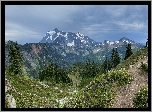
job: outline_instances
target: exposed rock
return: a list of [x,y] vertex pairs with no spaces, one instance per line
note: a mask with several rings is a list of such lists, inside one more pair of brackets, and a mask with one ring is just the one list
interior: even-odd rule
[[40,59],[40,58],[38,54],[40,52],[42,48],[41,46],[36,47],[36,45],[32,44],[32,46],[31,46],[34,52],[39,59]]
[[16,108],[16,103],[14,97],[11,95],[7,94],[6,97],[8,100],[8,108]]
[[130,64],[129,69],[132,69],[133,67],[133,65],[131,65]]

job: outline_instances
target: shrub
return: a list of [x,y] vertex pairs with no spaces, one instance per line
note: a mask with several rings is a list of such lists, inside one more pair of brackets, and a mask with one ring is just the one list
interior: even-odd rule
[[148,108],[148,88],[144,88],[146,87],[142,88],[137,92],[137,93],[134,99],[133,100],[133,107],[136,108]]
[[8,104],[9,106],[8,100],[5,95],[5,108],[9,108],[9,107]]
[[116,93],[114,89],[116,87],[112,84],[108,84],[107,82],[103,83],[102,83],[95,81],[95,82],[91,84],[88,88],[84,89],[82,89],[79,93],[74,96],[72,100],[68,100],[70,101],[68,102],[63,106],[66,108],[108,108],[112,107],[114,100],[116,96]]
[[81,81],[79,86],[77,87],[82,88],[88,85],[93,79],[94,78],[83,78]]
[[147,64],[143,64],[143,62],[141,62],[141,64],[140,69],[145,72],[148,72],[148,65]]
[[125,85],[131,82],[132,80],[131,76],[124,70],[120,71],[119,70],[115,70],[115,71],[108,72],[107,76],[105,77],[107,77],[107,81],[111,83],[118,81],[118,85],[121,86]]

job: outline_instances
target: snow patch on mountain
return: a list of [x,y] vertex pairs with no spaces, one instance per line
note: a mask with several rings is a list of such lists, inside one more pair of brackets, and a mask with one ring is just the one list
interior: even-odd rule
[[99,49],[93,49],[93,53],[95,54],[101,50]]
[[111,45],[115,43],[113,42],[108,43]]
[[119,43],[119,41],[115,41],[115,43]]
[[80,39],[80,37],[79,33],[76,33],[77,37],[79,37]]
[[67,46],[74,46],[74,39],[73,42],[67,44]]
[[54,31],[48,31],[50,32],[46,32],[51,35],[51,36],[57,32]]
[[108,40],[107,43],[110,43]]

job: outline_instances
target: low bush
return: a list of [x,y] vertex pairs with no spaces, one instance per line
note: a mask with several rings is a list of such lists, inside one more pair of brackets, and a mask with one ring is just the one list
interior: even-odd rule
[[136,108],[148,108],[148,88],[144,88],[146,87],[142,88],[137,92],[137,93],[134,99],[133,100],[133,107]]
[[114,71],[108,72],[106,77],[108,82],[110,83],[117,82],[118,80],[118,85],[121,86],[125,85],[131,82],[132,81],[132,77],[124,70],[118,71],[120,70],[116,70]]
[[111,84],[105,83],[107,82],[103,83],[102,83],[95,81],[95,82],[91,84],[88,88],[84,89],[83,89],[77,94],[74,95],[72,100],[69,100],[69,102],[65,103],[64,108],[110,108],[112,105],[116,96],[116,92],[114,90],[115,86]]
[[143,63],[142,61],[140,68],[142,71],[147,72],[148,72],[148,64],[143,64]]
[[88,85],[93,79],[94,78],[83,78],[78,86],[80,88],[82,88]]

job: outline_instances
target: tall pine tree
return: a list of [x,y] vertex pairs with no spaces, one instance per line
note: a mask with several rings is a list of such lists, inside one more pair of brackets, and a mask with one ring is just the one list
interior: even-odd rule
[[106,73],[107,73],[108,70],[111,70],[111,64],[110,60],[106,57],[106,58],[102,65],[103,67],[103,72]]
[[86,62],[86,65],[84,67],[84,69],[83,69],[81,74],[79,75],[82,76],[82,78],[91,78],[97,75],[98,68],[94,62],[90,62],[90,60],[89,58]]
[[40,71],[39,69],[39,77],[40,81],[46,80],[44,81],[55,83],[70,83],[71,85],[72,81],[70,78],[69,78],[67,74],[68,74],[65,69],[59,69],[58,66],[52,63],[50,63],[46,64]]
[[113,48],[111,58],[111,67],[114,68],[120,63],[120,59],[121,59],[117,50],[118,49],[114,50]]
[[146,46],[144,47],[148,47],[148,40],[147,38]]
[[131,44],[129,42],[126,46],[126,51],[124,60],[125,60],[130,56],[133,54],[131,47]]
[[17,45],[17,41],[16,43],[11,43],[9,49],[9,55],[8,53],[9,59],[9,65],[10,63],[9,68],[9,72],[16,74],[23,74],[23,66],[22,61],[23,63],[22,55],[20,51],[20,48],[18,44]]

